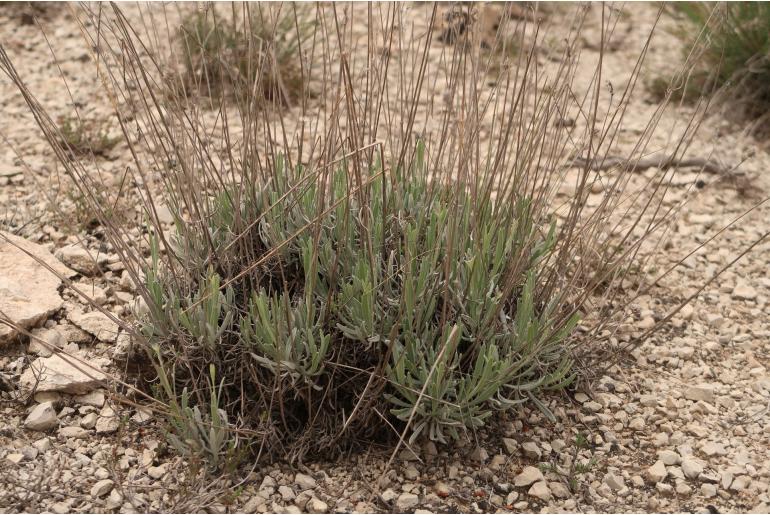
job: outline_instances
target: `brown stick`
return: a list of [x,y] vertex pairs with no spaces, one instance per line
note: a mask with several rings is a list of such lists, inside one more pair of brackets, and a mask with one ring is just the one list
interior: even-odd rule
[[710,159],[700,158],[680,159],[673,156],[665,156],[658,158],[654,157],[644,158],[636,160],[629,160],[616,156],[607,156],[601,159],[594,159],[589,162],[587,159],[581,157],[575,158],[572,162],[571,167],[584,167],[588,165],[589,169],[596,171],[604,171],[616,167],[622,167],[632,172],[640,172],[652,167],[656,167],[661,169],[676,168],[700,168],[703,172],[721,175],[735,173],[735,167],[724,167],[715,161]]

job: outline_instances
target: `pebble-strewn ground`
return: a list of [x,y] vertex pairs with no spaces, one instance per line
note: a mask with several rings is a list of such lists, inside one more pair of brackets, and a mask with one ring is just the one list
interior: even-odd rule
[[[770,512],[770,280],[770,242],[765,242],[706,288],[659,333],[596,382],[592,390],[550,400],[558,422],[550,423],[535,409],[524,407],[474,436],[473,440],[450,448],[428,444],[400,454],[383,475],[390,453],[379,450],[357,453],[337,463],[259,466],[242,481],[207,484],[189,479],[195,469],[167,450],[157,418],[146,410],[115,403],[72,363],[50,354],[43,345],[19,343],[0,344],[0,512],[35,511],[68,512],[194,510],[298,513],[390,511],[406,512],[495,511],[726,512]],[[0,135],[12,145],[0,145],[0,229],[27,239],[31,252],[55,256],[85,292],[119,317],[128,313],[134,290],[117,257],[84,222],[77,196],[68,190],[53,157],[11,83],[0,77]],[[691,148],[729,164],[737,164],[751,182],[748,192],[738,192],[729,182],[684,171],[674,176],[670,203],[692,195],[667,235],[654,264],[662,271],[770,193],[770,156],[758,142],[741,134],[741,129],[711,117],[705,123]],[[64,114],[71,95],[89,118],[108,119],[110,111],[83,49],[78,29],[65,7],[51,8],[41,18],[70,88],[64,89],[45,40],[37,27],[15,9],[0,7],[0,40],[30,88],[55,115]],[[38,325],[35,335],[112,374],[119,374],[112,361],[126,354],[128,342],[108,316],[92,311],[56,281],[34,284],[39,311],[23,314]],[[665,278],[651,294],[638,299],[629,332],[649,327],[758,237],[770,230],[770,206],[763,205]],[[656,11],[652,5],[629,5],[620,44],[605,56],[607,80],[622,82],[636,58]],[[47,272],[0,240],[0,292],[9,306],[33,288],[10,279],[13,267],[30,279]],[[621,139],[631,145],[654,110],[642,86],[631,101]],[[677,42],[664,31],[650,52],[645,74],[679,58]],[[121,144],[100,157],[99,168],[117,185],[130,156]],[[588,26],[584,54],[589,63],[598,54]],[[663,117],[661,128],[690,113],[681,106]],[[37,395],[20,404],[19,388],[37,385]],[[663,130],[652,142],[664,146],[669,135]],[[640,182],[655,176],[656,168],[638,174]],[[701,189],[691,188],[696,180],[706,181]],[[85,242],[90,254],[72,243]],[[601,198],[601,186],[590,197]]]

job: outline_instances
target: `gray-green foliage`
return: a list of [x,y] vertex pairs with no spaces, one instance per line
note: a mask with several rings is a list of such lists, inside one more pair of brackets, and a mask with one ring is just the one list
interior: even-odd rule
[[[153,306],[143,331],[158,350],[157,365],[161,369],[183,359],[211,363],[222,377],[245,377],[252,385],[237,402],[254,404],[255,425],[274,424],[296,433],[325,429],[350,416],[367,388],[384,394],[368,404],[410,425],[411,440],[423,435],[441,442],[483,425],[492,412],[529,399],[546,409],[536,398],[543,389],[563,387],[573,379],[571,353],[567,342],[578,315],[567,316],[558,298],[546,299],[537,295],[540,274],[556,243],[555,226],[537,222],[527,198],[505,203],[474,195],[459,183],[450,186],[429,182],[421,143],[411,166],[390,176],[375,162],[364,176],[356,179],[348,163],[342,162],[325,187],[302,166],[291,170],[283,159],[277,160],[274,179],[239,202],[240,216],[254,221],[249,241],[261,266],[245,261],[212,268],[211,260],[195,252],[180,257],[191,274],[189,283],[180,288],[179,280],[163,282],[157,258],[146,275]],[[211,224],[198,234],[180,219],[176,225],[189,250],[205,246],[204,241],[213,241],[219,249],[234,245],[237,235],[232,226],[234,194],[210,198]],[[199,421],[200,416],[188,408],[185,393],[180,408],[185,420]],[[294,423],[288,422],[286,412],[294,411]],[[228,403],[219,396],[216,405]]]

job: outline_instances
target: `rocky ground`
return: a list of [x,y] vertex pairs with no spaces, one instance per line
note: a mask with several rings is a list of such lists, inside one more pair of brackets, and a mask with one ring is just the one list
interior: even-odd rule
[[[0,153],[0,302],[2,312],[49,345],[16,337],[14,329],[0,324],[0,510],[69,512],[194,510],[299,513],[392,511],[421,513],[462,511],[767,512],[770,506],[770,319],[768,315],[770,243],[764,242],[708,286],[659,333],[634,351],[621,366],[612,367],[587,391],[549,400],[558,422],[552,424],[535,408],[524,406],[454,447],[425,444],[403,452],[388,466],[389,451],[373,448],[334,463],[260,465],[242,479],[201,482],[195,464],[184,461],[166,447],[161,420],[133,397],[134,404],[117,401],[106,380],[117,376],[130,345],[117,322],[129,314],[134,290],[118,258],[83,216],[77,196],[63,184],[55,160],[11,84],[3,76],[0,80],[0,135],[8,143]],[[759,201],[770,189],[770,155],[740,128],[711,117],[703,126],[692,148],[728,164],[737,164],[750,186],[738,191],[730,181],[683,171],[672,183],[673,202],[690,195],[652,265],[664,270]],[[37,27],[12,8],[0,12],[0,40],[41,102],[63,115],[67,101],[80,102],[88,116],[108,118],[109,105],[99,102],[100,83],[88,72],[77,26],[65,8],[41,18],[71,89],[62,88],[47,44]],[[661,281],[652,294],[637,299],[629,331],[639,331],[655,323],[752,242],[770,230],[770,207],[765,203]],[[605,57],[609,77],[622,76],[639,52],[656,10],[650,5],[634,5],[621,44]],[[654,108],[642,90],[632,101],[624,138],[638,134]],[[119,144],[100,158],[100,172],[117,177],[131,157]],[[114,319],[91,308],[29,254],[37,256],[111,313]],[[670,36],[651,49],[647,67],[653,68],[678,56]],[[661,125],[689,116],[688,106],[668,112]],[[52,354],[50,346],[62,348],[74,359]],[[589,61],[597,54],[588,40],[584,51]],[[655,168],[640,173],[640,181],[655,176]],[[655,135],[664,146],[668,134]]]

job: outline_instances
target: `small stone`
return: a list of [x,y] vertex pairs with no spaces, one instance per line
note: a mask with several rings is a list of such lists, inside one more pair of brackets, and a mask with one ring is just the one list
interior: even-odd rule
[[437,482],[434,486],[434,490],[436,494],[440,497],[447,497],[450,495],[451,491],[450,487],[445,483],[441,482]]
[[536,443],[532,441],[529,441],[522,444],[522,450],[525,456],[531,459],[540,459],[542,452]]
[[328,512],[328,505],[323,501],[313,496],[307,504],[305,508],[307,512],[317,514],[323,514]]
[[692,489],[687,483],[681,482],[676,485],[675,491],[680,495],[689,495],[692,491]]
[[175,218],[170,208],[167,205],[161,204],[155,207],[155,210],[159,221],[163,224],[173,224],[175,219]]
[[24,424],[25,428],[35,431],[46,431],[58,426],[59,421],[55,410],[51,402],[44,402],[46,403],[39,404],[32,410],[25,420]]
[[113,480],[107,479],[102,480],[94,484],[90,491],[91,497],[96,498],[100,498],[110,493],[113,488],[114,484]]
[[681,468],[685,476],[689,479],[696,479],[703,471],[703,466],[698,462],[691,458],[684,458],[681,464]]
[[603,478],[603,482],[613,490],[617,492],[625,487],[625,485],[623,477],[619,475],[612,472],[608,472]]
[[707,442],[701,446],[701,451],[708,456],[723,456],[727,454],[727,452],[725,449],[724,444],[713,442]]
[[135,423],[140,425],[146,423],[152,419],[152,411],[146,408],[137,408],[136,412],[132,415],[131,420]]
[[746,489],[751,483],[751,479],[747,476],[742,475],[735,478],[729,488],[730,490],[734,491],[739,492]]
[[668,466],[672,466],[677,465],[681,463],[681,456],[674,451],[668,450],[663,450],[658,452],[658,457],[664,464]]
[[107,302],[107,294],[105,290],[88,281],[79,281],[72,284],[72,292],[78,299],[82,299],[83,303],[88,303],[92,302],[97,305],[100,306]]
[[549,487],[552,493],[556,498],[563,499],[569,498],[572,494],[569,490],[562,482],[555,481],[549,483]]
[[102,390],[96,390],[83,395],[74,396],[74,400],[79,404],[85,406],[93,406],[98,408],[102,408],[105,402],[105,396]]
[[30,461],[35,459],[39,455],[39,451],[36,447],[32,446],[24,446],[21,450],[22,455],[24,456],[25,460]]
[[629,428],[636,430],[641,430],[645,429],[646,425],[645,421],[643,417],[634,417],[628,424]]
[[684,393],[686,399],[694,401],[702,401],[714,404],[716,398],[714,388],[709,385],[699,385],[687,388]]
[[389,503],[398,497],[396,493],[393,489],[389,488],[385,490],[384,490],[380,496],[383,502],[388,503]]
[[516,452],[518,448],[518,443],[515,439],[509,438],[503,438],[503,444],[507,453],[511,455],[516,453]]
[[95,425],[96,431],[99,434],[111,433],[117,431],[120,425],[120,421],[116,412],[109,406],[105,405],[102,409]]
[[419,478],[419,472],[416,467],[412,466],[414,465],[409,465],[404,471],[404,476],[407,480],[414,481],[418,478]]
[[489,455],[487,451],[482,447],[476,447],[469,456],[471,460],[482,463],[488,459]]
[[315,489],[317,485],[316,480],[312,477],[308,475],[300,473],[297,473],[295,476],[294,483],[302,490],[310,490]]
[[649,407],[656,407],[658,404],[658,397],[654,395],[642,395],[640,398],[640,403],[642,406]]
[[551,501],[552,494],[550,489],[545,481],[538,481],[532,485],[528,492],[529,495],[537,498],[545,502]]
[[85,429],[93,429],[96,425],[98,417],[96,413],[90,413],[81,418],[80,422],[80,426]]
[[664,464],[661,460],[657,460],[652,466],[647,469],[646,473],[648,480],[652,483],[658,483],[664,479],[668,474]]
[[291,487],[284,485],[278,486],[278,492],[281,496],[283,500],[288,502],[292,501],[297,497],[294,491]]
[[599,403],[595,401],[590,401],[583,404],[583,407],[587,410],[591,412],[596,412],[600,411],[603,407],[602,404]]
[[745,283],[738,283],[733,290],[731,295],[733,299],[740,300],[752,300],[756,299],[757,295],[755,288]]
[[7,455],[6,455],[5,459],[14,465],[18,465],[20,463],[24,460],[24,455],[20,453],[12,453]]
[[65,438],[79,439],[86,438],[89,434],[89,432],[81,427],[73,426],[67,426],[61,428],[58,433],[61,436]]
[[434,457],[438,455],[438,450],[435,443],[432,441],[428,440],[424,445],[423,447],[423,451],[425,455],[430,457]]
[[47,438],[42,438],[32,443],[32,446],[36,448],[40,453],[44,453],[50,449],[51,445],[50,439],[46,437]]
[[650,316],[644,318],[636,324],[637,327],[642,330],[647,330],[652,328],[655,326],[656,322],[654,318]]
[[585,393],[581,392],[577,392],[575,395],[575,399],[577,402],[584,403],[590,400],[590,399]]
[[77,245],[68,245],[57,250],[54,255],[65,264],[74,270],[88,276],[95,275],[99,270],[99,265],[85,248]]
[[401,493],[396,500],[396,506],[399,511],[403,513],[415,507],[419,504],[419,498],[416,494],[410,493]]
[[43,357],[48,357],[52,355],[54,349],[62,349],[67,342],[61,332],[55,329],[43,328],[32,329],[27,352]]
[[52,402],[50,403],[57,404],[61,400],[62,396],[57,392],[50,391],[48,392],[36,392],[34,396],[35,401],[40,404],[47,402]]
[[701,493],[705,496],[703,497],[710,498],[716,496],[717,492],[717,488],[714,484],[706,483],[701,485]]
[[159,466],[152,466],[147,469],[147,472],[150,477],[154,479],[159,480],[166,474],[167,465],[165,463]]
[[539,481],[544,481],[544,477],[540,469],[532,466],[528,466],[523,469],[521,473],[517,475],[514,479],[514,486],[520,487],[527,486]]

